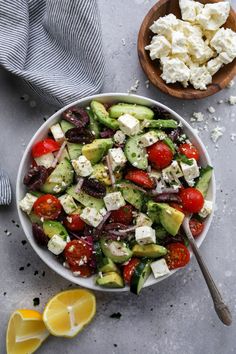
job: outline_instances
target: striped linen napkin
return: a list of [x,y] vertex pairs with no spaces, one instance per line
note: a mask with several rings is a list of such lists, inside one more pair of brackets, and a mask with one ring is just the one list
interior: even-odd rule
[[23,79],[42,97],[50,103],[58,106],[62,106],[82,97],[99,92],[103,83],[104,73],[104,62],[99,15],[96,0],[0,0],[0,65],[7,70]]
[[11,190],[10,181],[8,176],[4,170],[0,169],[0,205],[9,205],[11,202]]

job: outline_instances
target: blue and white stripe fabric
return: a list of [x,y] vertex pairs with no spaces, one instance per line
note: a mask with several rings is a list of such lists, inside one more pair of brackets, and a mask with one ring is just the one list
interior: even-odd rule
[[12,197],[11,190],[10,181],[8,176],[4,170],[0,169],[0,205],[9,205],[11,202],[11,195]]
[[104,73],[104,64],[99,13],[96,0],[0,0],[0,65],[12,73],[22,78],[41,96],[49,102],[58,106],[64,105],[85,96],[99,92],[103,83]]

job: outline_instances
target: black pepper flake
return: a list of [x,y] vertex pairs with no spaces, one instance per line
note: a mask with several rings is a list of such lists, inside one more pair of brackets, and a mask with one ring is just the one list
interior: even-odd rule
[[121,318],[122,314],[119,312],[115,313],[114,312],[111,316],[110,314],[110,318],[119,319]]
[[42,274],[43,278],[45,275],[45,271],[43,271]]
[[170,306],[172,309],[173,305],[173,304],[171,304]]
[[34,273],[34,275],[35,277],[38,273],[37,269]]
[[32,265],[29,263],[27,263],[27,267],[30,267]]
[[6,296],[7,292],[4,292],[3,295]]
[[20,228],[20,225],[16,223],[15,226],[18,228]]
[[22,281],[22,284],[26,283],[24,282],[26,281]]
[[115,347],[119,346],[118,345],[114,343],[113,346]]
[[40,303],[40,299],[37,297],[33,299],[33,304],[34,306],[38,306]]
[[21,241],[22,245],[24,245],[28,242],[25,240],[23,240]]
[[24,269],[23,265],[22,267],[19,268],[19,271],[23,271]]
[[15,224],[15,220],[11,219],[13,220],[11,220],[13,224]]
[[153,309],[153,308],[151,308],[150,310],[152,313]]

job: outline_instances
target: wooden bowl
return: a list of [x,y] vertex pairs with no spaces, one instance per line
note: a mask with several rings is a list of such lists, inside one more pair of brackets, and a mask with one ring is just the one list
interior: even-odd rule
[[[166,84],[160,76],[162,72],[160,68],[159,59],[152,61],[149,55],[149,51],[145,51],[145,46],[149,44],[154,35],[149,28],[155,20],[156,20],[160,17],[173,13],[177,18],[181,18],[181,14],[178,0],[160,0],[153,6],[144,19],[139,32],[138,41],[138,54],[141,65],[151,83],[165,93],[178,98],[185,99],[197,99],[206,97],[216,93],[222,89],[233,79],[236,74],[236,59],[223,67],[213,76],[212,84],[208,85],[206,90],[203,91],[194,89],[191,85],[185,89],[180,83],[172,84]],[[236,14],[231,7],[231,10],[229,16],[223,27],[230,28],[234,31],[236,31]],[[218,2],[223,0],[201,0],[200,2],[204,4]]]

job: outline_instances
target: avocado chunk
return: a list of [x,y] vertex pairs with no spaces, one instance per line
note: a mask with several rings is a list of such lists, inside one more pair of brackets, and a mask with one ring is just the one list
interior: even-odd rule
[[58,235],[61,237],[66,241],[68,234],[67,230],[65,228],[60,222],[56,221],[47,220],[43,222],[43,229],[45,234],[50,238],[54,236],[54,235]]
[[75,127],[76,126],[71,123],[65,120],[61,120],[61,123],[60,121],[61,128],[64,134],[70,129],[75,128]]
[[103,273],[114,272],[112,271],[117,272],[118,272],[118,269],[114,262],[109,258],[108,257],[104,257],[102,263],[99,268],[99,272],[100,271]]
[[155,244],[141,245],[137,244],[132,248],[133,254],[133,256],[142,257],[157,258],[166,255],[167,251],[167,250],[165,247]]
[[114,130],[118,130],[119,128],[119,124],[117,120],[110,117],[108,112],[103,104],[97,101],[92,101],[91,104],[91,108],[95,116],[100,123]]
[[82,191],[81,190],[78,194],[75,190],[76,186],[70,186],[72,187],[68,188],[66,192],[70,195],[76,200],[86,207],[94,208],[98,211],[103,208],[104,208],[104,204],[103,199],[99,199],[89,195]]
[[[153,217],[156,210],[157,217],[162,225],[170,235],[174,236],[177,234],[182,223],[184,218],[184,214],[178,210],[169,206],[169,205],[165,203],[161,203],[149,202],[148,205],[148,214],[152,219],[152,215]],[[151,210],[151,216],[150,213],[150,209]]]
[[[132,205],[137,209],[139,210],[142,208],[143,202],[143,194],[142,192],[138,190],[132,189],[132,184],[127,181],[123,182],[127,185],[130,185],[130,189],[129,187],[123,187],[121,188],[121,192],[125,201],[126,201]],[[121,182],[122,184],[122,181]]]
[[213,168],[212,167],[208,165],[207,167],[201,169],[200,174],[200,176],[195,186],[195,188],[199,190],[202,194],[204,198],[206,197],[209,186],[212,176],[213,172]]
[[120,103],[115,105],[114,105],[109,108],[110,117],[114,118],[118,118],[122,115],[127,114],[129,114],[133,116],[139,120],[143,120],[145,119],[149,120],[153,119],[154,115],[154,112],[148,107],[140,105],[137,105],[125,103]]
[[108,150],[112,147],[113,143],[112,139],[108,138],[106,139],[95,139],[92,143],[84,145],[82,148],[82,154],[93,164],[95,164],[101,160],[103,156],[107,154]]
[[149,128],[166,129],[174,129],[178,127],[178,122],[172,119],[162,120],[163,119],[160,119],[156,120],[146,120],[144,123],[144,127]]
[[111,288],[123,288],[124,286],[124,282],[122,278],[118,273],[114,272],[108,272],[101,277],[97,277],[96,282],[96,284],[104,287]]
[[129,162],[135,167],[143,170],[147,169],[148,165],[148,160],[146,154],[146,150],[141,146],[140,141],[140,136],[136,135],[138,136],[131,137],[128,139],[125,145],[124,152]]
[[42,224],[41,218],[37,215],[35,213],[31,212],[29,215],[29,216],[31,223],[35,223],[39,225],[43,225]]
[[90,120],[89,127],[90,131],[94,134],[95,138],[99,138],[100,136],[100,126],[94,115],[93,111],[90,109],[88,109],[86,110],[89,116]]
[[54,170],[49,176],[46,181],[41,188],[41,192],[52,194],[56,194],[64,191],[73,181],[74,174],[74,170],[70,162],[67,158],[65,158],[58,164]]
[[67,147],[69,155],[69,156],[71,160],[76,159],[82,154],[82,149],[83,145],[81,144],[67,142]]
[[106,257],[110,258],[113,262],[118,263],[123,263],[129,260],[132,256],[132,252],[128,247],[126,243],[118,241],[114,241],[102,239],[100,242],[101,247],[102,251]]
[[155,202],[151,201],[148,201],[147,206],[147,214],[151,220],[155,223],[160,223],[160,219],[159,216],[160,212]]
[[103,163],[98,163],[93,166],[93,172],[91,176],[89,177],[97,179],[98,181],[103,182],[106,186],[110,186],[111,184],[111,182],[108,171],[106,167]]

